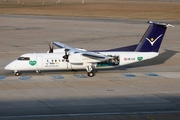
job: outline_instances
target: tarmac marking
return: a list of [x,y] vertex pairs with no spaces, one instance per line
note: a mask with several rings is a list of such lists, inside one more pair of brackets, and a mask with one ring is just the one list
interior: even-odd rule
[[[174,78],[180,78],[180,76],[179,72],[159,72],[155,73],[149,72],[145,73],[142,72],[138,73],[134,73],[136,74],[132,73],[123,73],[120,75],[127,77],[142,77],[142,74],[144,74],[143,77],[149,76],[150,77],[159,77]],[[88,76],[83,74],[74,74],[75,77],[80,78],[88,78]],[[61,79],[66,78],[60,75],[49,75],[55,79]],[[33,76],[22,76],[18,79],[23,80],[27,80],[31,78]],[[2,80],[6,78],[7,77],[9,76],[0,76],[0,80]],[[118,74],[117,75],[118,77]]]
[[132,74],[128,73],[130,74],[123,74],[124,76],[129,77],[136,77],[136,75]]
[[60,75],[52,75],[50,76],[56,79],[63,79],[64,77]]
[[22,76],[18,79],[23,80],[28,80],[33,76]]
[[144,73],[145,75],[150,76],[155,76],[153,77],[159,76],[157,74],[153,73]]
[[0,80],[2,80],[6,78],[8,76],[0,76]]
[[82,74],[74,74],[75,77],[80,78],[87,78],[87,76]]

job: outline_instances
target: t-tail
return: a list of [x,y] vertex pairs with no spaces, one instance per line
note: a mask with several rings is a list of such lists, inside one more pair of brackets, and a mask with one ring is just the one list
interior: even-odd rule
[[147,30],[140,41],[135,50],[137,52],[158,52],[164,36],[166,31],[167,27],[173,27],[172,25],[163,23],[149,21],[148,23],[150,24],[149,28]]

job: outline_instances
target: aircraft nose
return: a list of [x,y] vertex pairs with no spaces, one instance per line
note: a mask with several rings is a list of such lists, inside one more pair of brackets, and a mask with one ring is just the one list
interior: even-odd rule
[[11,65],[9,64],[7,65],[6,65],[4,69],[6,70],[10,70],[11,66],[10,68]]
[[11,63],[8,63],[10,64],[6,65],[4,69],[7,70],[14,70],[14,65],[12,61]]

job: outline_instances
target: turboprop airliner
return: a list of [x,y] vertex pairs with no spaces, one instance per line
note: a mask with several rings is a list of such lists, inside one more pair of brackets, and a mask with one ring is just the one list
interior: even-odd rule
[[[150,24],[148,28],[142,38],[138,44],[131,45],[129,46],[111,49],[105,50],[96,50],[88,51],[84,49],[76,48],[71,47],[65,44],[58,42],[51,42],[51,44],[49,44],[50,50],[46,53],[29,53],[21,55],[20,57],[8,64],[5,68],[7,70],[12,70],[16,76],[18,76],[24,71],[36,71],[38,74],[40,71],[53,70],[71,70],[86,69],[87,71],[87,75],[92,78],[95,74],[95,68],[103,68],[105,69],[110,67],[114,67],[121,66],[138,62],[154,58],[154,57],[158,56],[158,52],[162,41],[166,31],[167,27],[173,27],[172,25],[164,23],[148,21],[149,25]],[[58,49],[54,49],[54,45],[55,45],[59,48]]]

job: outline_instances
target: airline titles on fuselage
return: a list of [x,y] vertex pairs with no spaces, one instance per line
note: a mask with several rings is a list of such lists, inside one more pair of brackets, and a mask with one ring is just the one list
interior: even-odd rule
[[63,60],[58,59],[54,59],[50,58],[52,59],[46,59],[45,62],[45,67],[59,67],[60,63],[61,62],[65,62],[64,58]]

